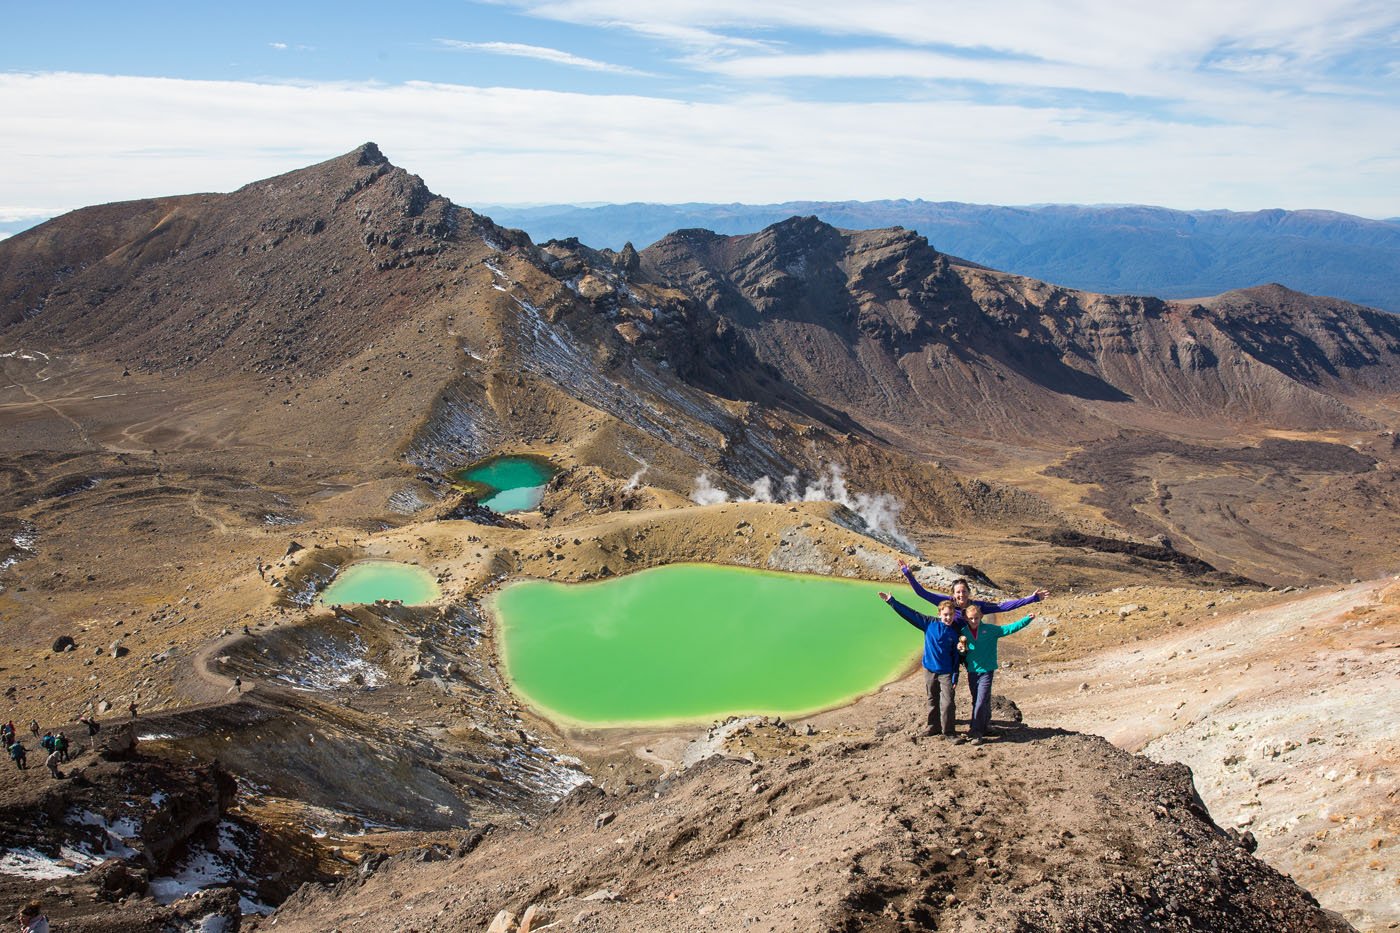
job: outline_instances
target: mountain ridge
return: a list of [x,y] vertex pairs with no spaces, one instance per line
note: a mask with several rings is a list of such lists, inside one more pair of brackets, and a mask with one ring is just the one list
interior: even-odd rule
[[[760,481],[864,463],[863,492],[898,491],[916,522],[964,524],[957,503],[1001,501],[971,489],[944,464],[978,477],[1010,457],[1039,464],[1032,475],[1008,473],[1042,496],[1055,461],[1083,448],[1107,452],[1106,474],[1138,487],[1109,461],[1180,449],[1160,438],[1186,437],[1193,462],[1234,456],[1208,447],[1226,437],[1282,431],[1377,433],[1386,422],[1386,398],[1400,386],[1400,317],[1271,286],[1193,302],[1079,292],[952,258],[909,229],[843,231],[813,216],[790,218],[745,237],[682,229],[643,251],[594,249],[572,239],[540,243],[437,195],[369,143],[335,159],[221,194],[102,207],[112,232],[85,265],[62,259],[57,245],[81,235],[88,216],[78,211],[0,243],[0,268],[24,271],[0,308],[4,346],[86,354],[132,374],[194,377],[211,392],[253,392],[254,404],[231,406],[222,417],[274,447],[290,434],[307,450],[358,449],[386,475],[410,467],[443,471],[508,444],[548,443],[623,477],[647,463],[652,482],[684,496],[706,470],[728,495],[743,496]],[[1135,534],[1193,538],[1198,558],[1253,579],[1294,581],[1328,571],[1332,558],[1260,550],[1263,567],[1232,563],[1230,535],[1185,533],[1164,517],[1113,511]],[[1399,495],[1388,472],[1369,477],[1344,469],[1339,481],[1382,502]],[[1011,495],[1015,513],[1043,523],[1056,509]],[[1075,460],[1064,476],[1080,484],[1094,473]]]
[[583,208],[563,205],[517,208],[495,205],[481,207],[500,222],[525,229],[538,239],[575,236],[594,245],[620,248],[626,242],[647,246],[680,227],[708,227],[727,234],[747,234],[792,215],[817,214],[836,227],[854,229],[896,226],[918,229],[942,250],[981,264],[1091,292],[1152,294],[1167,298],[1196,298],[1279,279],[1306,293],[1333,295],[1362,304],[1400,312],[1400,229],[1394,221],[1374,220],[1326,210],[1186,211],[1140,205],[1041,205],[1021,207],[906,199],[878,201],[795,201],[776,204],[619,204]]

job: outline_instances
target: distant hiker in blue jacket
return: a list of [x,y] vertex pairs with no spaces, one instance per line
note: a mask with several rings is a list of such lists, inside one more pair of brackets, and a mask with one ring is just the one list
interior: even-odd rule
[[957,618],[959,623],[965,622],[965,610],[970,605],[977,605],[984,615],[1010,611],[1046,598],[1051,594],[1047,589],[1038,589],[1028,597],[998,602],[971,599],[970,582],[964,578],[956,579],[951,588],[951,595],[932,592],[924,588],[915,577],[907,562],[899,560],[899,569],[916,594],[922,598],[936,605],[947,601],[952,603],[958,611]]
[[[923,662],[926,699],[926,724],[923,734],[927,736],[942,735],[949,740],[955,738],[955,690],[959,659],[957,648],[959,628],[955,621],[956,610],[949,601],[941,604],[937,618],[924,615],[902,604],[888,593],[882,591],[878,596],[908,622],[925,633]],[[955,742],[962,744],[963,738],[956,738]]]
[[991,695],[994,672],[998,669],[997,644],[1000,638],[1020,630],[1030,624],[1035,617],[1032,613],[1008,625],[999,625],[982,621],[983,609],[976,603],[972,603],[963,611],[967,621],[960,627],[967,639],[967,651],[965,660],[968,672],[968,685],[973,701],[973,710],[969,729],[973,745],[980,745],[989,728],[991,709]]

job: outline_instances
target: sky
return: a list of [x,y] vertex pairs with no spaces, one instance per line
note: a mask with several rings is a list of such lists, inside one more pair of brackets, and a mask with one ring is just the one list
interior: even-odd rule
[[0,234],[84,205],[172,194],[229,190],[376,142],[388,158],[458,204],[924,199],[1002,204],[1135,202],[1184,209],[1328,209],[1378,218],[1400,216],[1400,5],[1391,0],[1180,0],[1172,4],[1114,0],[944,2],[940,0],[487,0],[196,3],[0,0]]

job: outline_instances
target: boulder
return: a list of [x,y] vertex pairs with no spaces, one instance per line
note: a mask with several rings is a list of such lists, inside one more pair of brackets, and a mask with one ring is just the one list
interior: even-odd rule
[[74,638],[70,635],[65,634],[56,638],[52,645],[52,651],[55,653],[60,653],[68,650],[72,650],[76,645]]
[[141,896],[147,893],[149,886],[149,875],[146,870],[130,865],[119,859],[112,858],[106,861],[93,870],[89,878],[97,888],[96,896],[102,900],[116,901],[128,896]]
[[993,719],[1016,724],[1023,723],[1023,715],[1016,704],[1011,700],[1003,695],[993,693],[991,714]]

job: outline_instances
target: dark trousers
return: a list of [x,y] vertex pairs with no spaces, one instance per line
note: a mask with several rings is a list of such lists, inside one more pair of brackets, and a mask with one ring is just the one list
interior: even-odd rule
[[955,687],[952,674],[939,674],[925,669],[926,711],[926,724],[931,730],[940,731],[944,734],[951,735],[955,733]]
[[990,725],[991,711],[991,697],[994,672],[978,673],[967,671],[967,683],[973,702],[973,707],[969,732],[974,737],[981,737],[985,735]]

